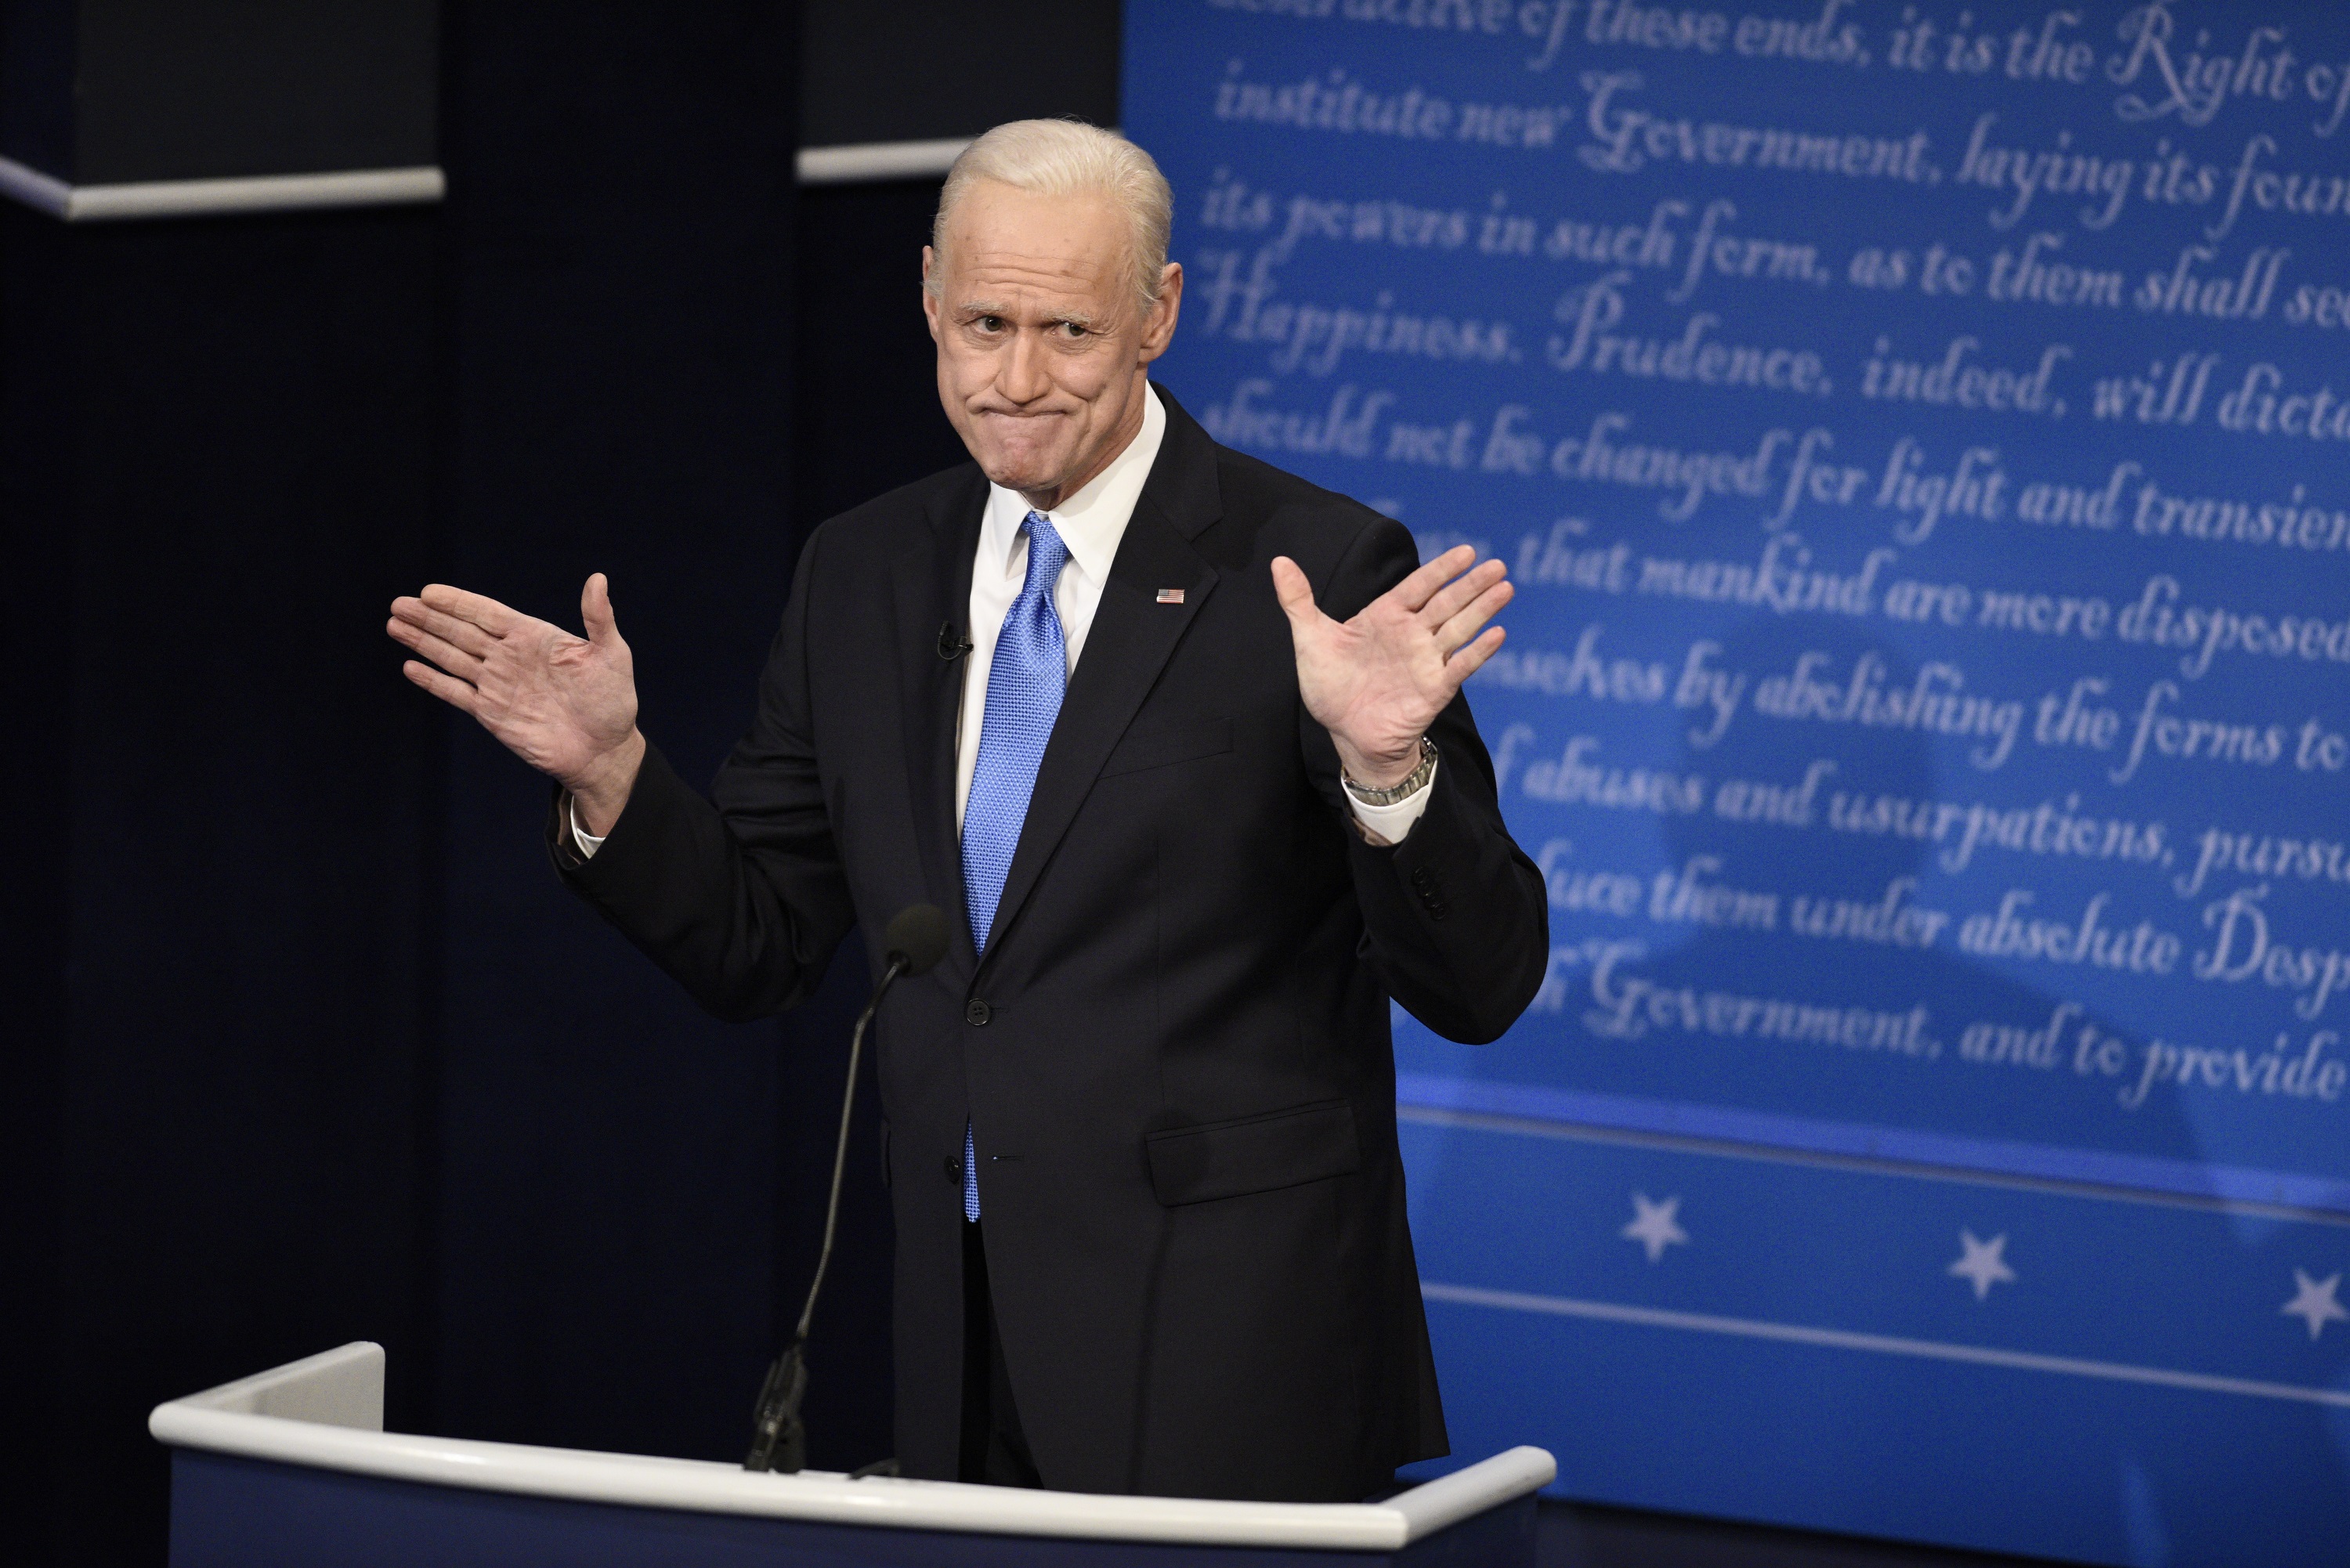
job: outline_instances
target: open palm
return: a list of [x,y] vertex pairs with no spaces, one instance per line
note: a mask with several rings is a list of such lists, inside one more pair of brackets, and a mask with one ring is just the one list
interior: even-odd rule
[[1464,683],[1503,642],[1503,629],[1486,625],[1514,596],[1501,560],[1475,565],[1475,550],[1463,545],[1426,564],[1344,623],[1321,612],[1304,571],[1285,556],[1271,563],[1276,593],[1290,621],[1301,693],[1309,713],[1329,732],[1349,776],[1370,787],[1388,787],[1408,776],[1417,763],[1419,739]]
[[443,585],[428,586],[420,596],[394,600],[388,633],[420,657],[402,666],[407,678],[473,718],[524,761],[579,794],[612,785],[616,768],[624,767],[631,779],[642,743],[636,732],[638,707],[631,652],[616,629],[606,578],[599,573],[590,577],[581,597],[585,639],[477,594]]

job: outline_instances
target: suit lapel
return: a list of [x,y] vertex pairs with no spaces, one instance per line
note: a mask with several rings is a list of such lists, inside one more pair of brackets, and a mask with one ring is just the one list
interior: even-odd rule
[[[1116,554],[1102,597],[1046,749],[1003,892],[993,921],[988,953],[995,953],[1117,744],[1156,683],[1161,670],[1216,586],[1219,575],[1189,541],[1219,514],[1214,449],[1207,435],[1162,392],[1170,422],[1158,458]],[[1180,603],[1158,602],[1163,588],[1182,588]]]
[[966,659],[942,659],[938,651],[941,626],[952,625],[967,639],[971,580],[988,490],[976,474],[972,484],[959,489],[929,515],[927,537],[892,563],[892,587],[905,753],[917,853],[928,894],[948,911],[954,946],[968,964],[972,960],[953,813],[957,755],[957,729]]

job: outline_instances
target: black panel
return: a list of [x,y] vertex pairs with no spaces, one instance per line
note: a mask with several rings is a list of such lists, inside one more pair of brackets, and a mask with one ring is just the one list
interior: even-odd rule
[[[619,628],[634,649],[645,730],[689,778],[708,778],[740,730],[785,595],[792,554],[788,482],[793,38],[783,9],[764,5],[511,4],[454,8],[447,66],[452,384],[451,548],[429,573],[576,628],[581,581],[594,569],[611,574]],[[776,1027],[718,1025],[556,883],[540,842],[549,788],[473,725],[457,724],[449,778],[442,1347],[437,1425],[448,1434],[737,1459],[771,1340]]]
[[413,576],[431,557],[433,223],[414,211],[80,231],[13,207],[0,217],[7,289],[0,424],[6,429],[11,604],[27,610],[41,691],[14,753],[18,779],[7,904],[26,904],[35,974],[21,1015],[11,990],[11,1110],[47,1158],[9,1206],[35,1226],[46,1299],[34,1302],[36,1336],[10,1335],[11,1384],[34,1393],[6,1425],[56,1467],[11,1524],[78,1563],[160,1560],[165,1462],[143,1428],[154,1402],[357,1337],[419,1364],[430,1262],[421,1241],[427,909],[438,725],[385,685],[378,640],[383,583]]
[[80,184],[278,174],[423,165],[435,163],[436,6],[428,0],[82,0],[78,8],[77,128],[73,182]]
[[732,1457],[772,1337],[776,1029],[721,1030],[559,889],[538,848],[544,784],[401,680],[381,627],[390,597],[435,577],[470,582],[567,619],[588,566],[614,571],[653,731],[687,768],[707,774],[741,722],[789,573],[791,32],[775,6],[702,7],[682,21],[641,6],[471,7],[452,55],[455,207],[78,227],[10,206],[0,212],[0,502],[12,587],[4,633],[12,731],[5,940],[11,1074],[0,1107],[11,1337],[0,1355],[11,1561],[147,1563],[161,1560],[164,1458],[143,1427],[152,1403],[357,1337],[388,1345],[395,1426]]
[[0,1356],[0,1407],[16,1414],[0,1425],[0,1511],[22,1525],[44,1562],[54,1533],[50,1501],[59,1480],[60,1369],[51,1353],[60,1316],[59,1114],[69,1073],[67,984],[68,967],[71,690],[74,382],[62,372],[71,360],[74,301],[61,245],[38,244],[57,227],[47,218],[0,202],[0,540],[15,589],[0,623],[0,697],[10,717],[17,763],[0,769],[0,811],[16,826],[0,909],[0,992],[9,1009],[5,1091],[0,1093],[0,1251],[16,1264],[0,1270],[0,1321],[16,1326]]
[[0,0],[0,155],[63,180],[73,164],[74,0]]
[[915,479],[968,460],[938,400],[934,353],[920,304],[920,248],[928,244],[941,185],[931,180],[810,187],[801,192],[797,458],[795,475],[795,513],[803,528]]
[[1074,115],[1104,127],[1118,123],[1119,0],[916,0],[887,6],[866,0],[808,0],[802,7],[804,61],[800,129],[802,145],[818,146],[965,137],[1008,119]]

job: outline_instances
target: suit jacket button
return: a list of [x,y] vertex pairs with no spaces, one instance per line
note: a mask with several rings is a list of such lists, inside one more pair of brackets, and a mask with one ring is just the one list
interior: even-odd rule
[[975,1026],[983,1026],[989,1023],[992,1014],[989,1005],[982,1000],[973,999],[968,1002],[964,1015],[967,1023]]
[[1440,899],[1430,899],[1426,905],[1427,913],[1431,920],[1441,922],[1449,917],[1449,905]]
[[962,1165],[961,1159],[951,1155],[944,1158],[943,1163],[945,1174],[950,1181],[960,1184],[962,1174]]
[[1423,865],[1412,872],[1409,880],[1411,887],[1417,891],[1424,895],[1431,893],[1435,888],[1436,878],[1431,869]]

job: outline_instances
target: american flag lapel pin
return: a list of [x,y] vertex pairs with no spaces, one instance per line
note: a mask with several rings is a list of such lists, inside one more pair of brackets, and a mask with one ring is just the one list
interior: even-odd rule
[[1156,602],[1164,605],[1180,605],[1185,602],[1185,589],[1179,587],[1165,587],[1157,590]]

